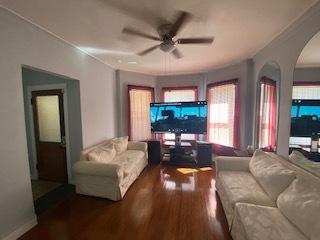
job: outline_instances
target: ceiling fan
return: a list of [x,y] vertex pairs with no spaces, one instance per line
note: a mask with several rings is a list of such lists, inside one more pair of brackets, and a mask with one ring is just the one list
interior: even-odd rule
[[123,33],[136,36],[145,38],[161,42],[161,43],[153,46],[136,54],[140,56],[143,56],[159,48],[161,50],[164,52],[170,52],[174,57],[182,59],[183,55],[179,49],[178,51],[177,45],[184,44],[212,44],[214,37],[185,38],[179,38],[175,40],[176,36],[181,29],[183,25],[185,25],[192,16],[190,13],[183,11],[179,11],[176,20],[172,23],[168,23],[160,25],[157,29],[159,36],[154,36],[137,30],[129,27],[125,27],[122,31]]

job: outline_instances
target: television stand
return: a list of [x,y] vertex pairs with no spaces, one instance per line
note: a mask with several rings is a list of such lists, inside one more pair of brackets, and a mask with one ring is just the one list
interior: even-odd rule
[[195,149],[190,142],[185,141],[181,141],[181,134],[177,133],[175,135],[175,140],[173,141],[164,141],[163,146],[167,147],[168,150],[164,153],[163,158],[163,163],[166,163],[170,165],[189,167],[195,167],[197,164]]

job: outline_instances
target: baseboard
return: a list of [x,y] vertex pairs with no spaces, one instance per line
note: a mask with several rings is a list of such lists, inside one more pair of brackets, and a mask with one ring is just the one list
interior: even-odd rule
[[35,214],[34,216],[25,223],[19,227],[14,231],[2,239],[5,240],[15,240],[21,236],[36,225],[37,225],[37,218]]

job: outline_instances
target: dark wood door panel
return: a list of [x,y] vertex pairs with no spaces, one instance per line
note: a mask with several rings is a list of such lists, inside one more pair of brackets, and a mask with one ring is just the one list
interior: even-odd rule
[[[63,105],[63,94],[62,90],[57,90],[53,90],[33,91],[32,94],[33,116],[34,122],[36,145],[37,155],[37,161],[38,175],[40,180],[44,180],[62,182],[68,182],[66,159],[65,136],[64,112]],[[40,119],[39,118],[40,115],[39,110],[40,110],[38,104],[41,99],[36,98],[43,97],[47,97],[49,96],[53,96],[58,98],[58,111],[56,110],[55,114],[59,114],[59,116],[52,116],[53,113],[46,113],[48,118],[45,120],[41,119],[41,124],[48,124],[48,123],[52,117],[57,117],[56,118],[60,125],[59,124],[58,129],[56,125],[55,131],[61,131],[54,140],[50,141],[46,139],[41,139]],[[46,112],[46,109],[41,109],[41,111]],[[40,107],[44,108],[45,106]]]

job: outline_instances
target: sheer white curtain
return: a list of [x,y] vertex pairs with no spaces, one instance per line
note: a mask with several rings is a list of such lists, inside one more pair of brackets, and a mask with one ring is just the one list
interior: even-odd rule
[[146,140],[151,138],[150,114],[150,103],[153,102],[153,89],[142,89],[130,87],[129,90],[130,114],[130,140],[137,141]]
[[320,86],[293,86],[293,90],[292,97],[294,99],[320,99]]
[[275,151],[276,145],[276,129],[277,105],[276,82],[270,79],[264,79],[261,83],[260,107],[259,116],[259,148],[264,148],[268,151]]
[[[164,88],[164,102],[181,102],[196,101],[197,96],[196,91],[195,89],[173,89],[175,88],[170,89],[166,88],[165,90]],[[195,135],[193,134],[182,134],[181,139],[184,140],[195,140]],[[165,135],[164,133],[164,139],[171,140],[175,139],[175,135],[173,134],[166,133]]]
[[236,88],[236,84],[224,84],[226,85],[221,85],[209,87],[208,92],[208,99],[209,115],[208,123],[209,130],[208,128],[209,141],[215,143],[227,146],[234,146],[234,134],[235,110]]

